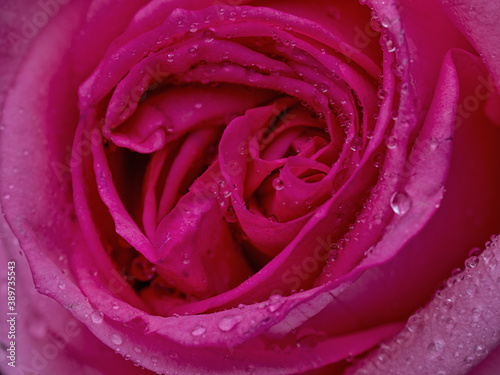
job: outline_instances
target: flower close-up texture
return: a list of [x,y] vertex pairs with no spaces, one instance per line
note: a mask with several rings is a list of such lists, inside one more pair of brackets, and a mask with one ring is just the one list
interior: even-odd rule
[[0,194],[3,215],[0,231],[1,286],[0,371],[4,375],[291,374],[498,375],[500,371],[500,179],[500,6],[493,0],[114,0],[0,0]]

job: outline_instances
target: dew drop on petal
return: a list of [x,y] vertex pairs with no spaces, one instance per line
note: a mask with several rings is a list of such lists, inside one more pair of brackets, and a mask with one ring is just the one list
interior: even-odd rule
[[123,340],[121,336],[115,333],[113,333],[110,337],[112,343],[116,345],[121,345],[123,342]]
[[246,74],[247,78],[249,82],[255,82],[259,81],[262,77],[262,75],[253,69],[249,69]]
[[218,328],[222,331],[226,332],[232,330],[239,322],[239,317],[237,316],[224,316],[218,323]]
[[219,184],[219,189],[220,193],[223,198],[227,198],[231,195],[231,191],[225,181],[220,181]]
[[202,335],[206,332],[206,328],[202,326],[198,325],[200,326],[193,327],[195,328],[191,331],[191,335],[197,337]]
[[205,40],[205,41],[209,43],[214,41],[215,37],[215,33],[212,29],[208,29],[203,32],[203,36]]
[[391,197],[390,201],[390,205],[392,209],[396,214],[401,216],[406,214],[409,210],[411,207],[411,200],[407,193],[403,191],[399,191],[394,193]]
[[284,184],[282,180],[279,178],[275,178],[272,183],[273,188],[279,191],[280,189],[281,191],[284,187]]
[[479,257],[475,255],[474,255],[470,257],[465,261],[465,264],[466,268],[475,268],[479,261]]
[[386,48],[387,46],[387,51],[390,53],[394,52],[396,49],[395,45],[392,39],[388,38],[387,39],[385,42]]
[[396,148],[397,144],[397,140],[394,136],[390,136],[386,138],[386,142],[385,143],[387,147],[387,148],[392,149]]
[[359,151],[362,147],[363,142],[361,138],[359,137],[354,137],[349,144],[349,148],[353,151]]
[[321,83],[318,85],[318,89],[322,92],[320,93],[327,93],[329,88],[328,85],[324,84],[325,83]]
[[103,322],[103,317],[104,317],[103,313],[97,310],[94,310],[90,315],[92,322],[96,324],[99,324]]
[[419,332],[422,327],[421,319],[420,316],[416,315],[411,315],[413,316],[410,316],[407,322],[406,326],[409,331],[414,333],[415,332]]

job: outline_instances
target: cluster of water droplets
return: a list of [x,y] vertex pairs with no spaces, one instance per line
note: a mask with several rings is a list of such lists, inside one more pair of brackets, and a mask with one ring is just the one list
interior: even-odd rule
[[381,346],[370,358],[359,363],[350,373],[358,375],[373,374],[389,374],[413,373],[449,375],[464,374],[488,355],[489,351],[497,345],[500,340],[500,315],[494,301],[498,301],[500,290],[500,268],[498,264],[500,252],[500,242],[498,237],[493,237],[483,252],[476,248],[471,250],[469,258],[465,261],[463,270],[455,270],[450,278],[445,282],[442,290],[437,291],[431,302],[408,319],[406,326],[395,338]]

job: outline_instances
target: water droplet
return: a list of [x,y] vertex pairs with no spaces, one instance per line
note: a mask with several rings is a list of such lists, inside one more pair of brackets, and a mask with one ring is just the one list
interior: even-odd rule
[[203,36],[206,42],[213,42],[215,38],[215,34],[214,30],[210,29],[208,29],[203,32]]
[[445,327],[448,331],[452,331],[455,328],[456,324],[455,320],[454,319],[450,317],[445,322]]
[[391,53],[395,51],[396,49],[396,47],[392,39],[388,38],[387,38],[385,42],[386,47],[388,52]]
[[490,258],[487,263],[489,268],[493,269],[498,265],[498,261],[494,255],[492,255],[494,256]]
[[279,191],[280,189],[281,191],[284,187],[284,184],[282,180],[279,178],[275,178],[272,183],[273,188]]
[[249,69],[248,71],[247,69],[246,75],[249,82],[255,82],[259,81],[262,77],[262,75],[255,70],[253,69]]
[[358,151],[362,148],[363,142],[362,138],[358,137],[354,137],[349,144],[349,148],[353,151]]
[[65,289],[66,285],[65,283],[61,281],[62,282],[59,282],[58,286],[60,287],[58,288],[62,290]]
[[204,326],[198,325],[199,326],[195,326],[191,332],[191,335],[197,337],[202,335],[206,332],[206,328]]
[[201,109],[203,107],[203,103],[199,102],[198,102],[194,104],[195,109]]
[[9,200],[10,198],[10,194],[6,193],[5,194],[4,192],[3,197],[5,200]]
[[319,89],[321,93],[327,93],[329,89],[328,85],[324,84],[325,83],[321,83],[318,85],[318,89]]
[[174,126],[172,124],[168,124],[166,128],[167,133],[173,133],[174,131]]
[[385,143],[387,147],[387,148],[392,149],[396,148],[397,144],[398,143],[396,138],[394,136],[390,136],[386,138]]
[[381,100],[383,100],[386,94],[385,90],[381,87],[377,92],[377,97]]
[[481,345],[478,345],[474,347],[474,352],[478,355],[480,355],[488,351]]
[[136,346],[133,348],[136,353],[141,353],[142,351],[142,349],[140,347]]
[[481,308],[477,307],[473,307],[475,308],[472,308],[471,313],[472,320],[476,322],[480,320],[481,316]]
[[465,261],[465,266],[468,268],[475,268],[477,265],[479,261],[479,260],[478,256],[474,255],[470,257]]
[[453,306],[453,301],[450,299],[448,298],[443,300],[443,308],[446,310],[451,310],[451,309]]
[[103,322],[103,317],[104,317],[103,313],[97,310],[94,310],[90,315],[92,322],[96,324],[99,324]]
[[370,21],[370,25],[373,30],[377,32],[380,32],[381,30],[381,28],[377,18],[373,17],[372,17]]
[[378,153],[374,155],[373,160],[373,165],[377,168],[379,168],[382,164],[383,160],[383,156],[384,157],[382,153]]
[[192,33],[195,33],[198,29],[199,24],[198,23],[195,23],[191,24],[189,31]]
[[198,52],[198,46],[196,45],[192,47],[188,49],[188,51],[190,55],[194,57],[197,56]]
[[427,345],[427,350],[434,355],[436,355],[442,352],[445,346],[445,345],[444,341],[440,340],[435,340],[431,342],[430,342],[428,346]]
[[219,191],[221,195],[223,198],[227,198],[231,195],[231,191],[228,187],[227,183],[224,181],[220,181],[219,184]]
[[240,321],[240,317],[236,315],[237,316],[233,316],[229,315],[231,316],[226,316],[221,319],[218,323],[218,326],[220,330],[226,332],[232,330]]
[[403,191],[398,191],[400,192],[395,192],[391,197],[390,201],[390,205],[392,209],[396,214],[401,216],[406,214],[409,210],[411,207],[411,200],[407,193]]
[[116,345],[121,345],[123,342],[123,340],[121,336],[115,333],[113,333],[110,337],[112,343]]
[[407,329],[411,332],[417,332],[422,328],[420,316],[416,315],[412,315],[408,320],[406,325]]
[[464,359],[464,363],[467,365],[471,365],[473,364],[475,360],[474,356],[468,356]]

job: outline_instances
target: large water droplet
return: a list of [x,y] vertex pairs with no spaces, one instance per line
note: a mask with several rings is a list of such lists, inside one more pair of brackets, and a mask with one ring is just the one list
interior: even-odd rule
[[223,198],[227,198],[231,195],[231,191],[225,181],[220,181],[219,184],[219,190],[220,194]]
[[214,30],[210,29],[208,29],[203,32],[203,36],[206,42],[210,43],[211,41],[212,43],[215,38],[215,34]]
[[475,268],[477,265],[479,261],[479,260],[478,256],[474,255],[473,255],[465,261],[465,266],[468,268]]
[[121,336],[115,333],[113,333],[110,338],[112,343],[116,345],[121,345],[123,342],[123,340]]
[[363,142],[362,138],[358,137],[354,137],[351,141],[349,145],[349,148],[353,151],[359,151],[362,147]]
[[281,191],[284,187],[284,184],[282,180],[279,178],[275,178],[272,183],[273,188],[279,191],[280,189]]
[[428,344],[427,349],[432,355],[436,355],[442,352],[445,346],[445,345],[444,341],[440,340],[434,340]]
[[391,38],[387,38],[385,42],[385,46],[386,46],[388,52],[391,53],[395,51],[396,49],[395,43],[394,42]]
[[103,313],[97,310],[94,310],[90,315],[92,322],[96,324],[99,324],[103,322],[103,317],[104,317]]
[[192,331],[191,330],[191,335],[197,337],[202,335],[206,332],[206,328],[200,325],[194,327]]
[[416,315],[413,315],[409,317],[409,318],[406,325],[407,329],[411,332],[418,332],[422,328],[422,324],[420,316]]
[[218,326],[220,330],[226,332],[232,330],[240,321],[240,320],[239,316],[230,315],[230,316],[223,317],[218,323]]
[[386,138],[385,143],[388,149],[392,149],[396,148],[397,144],[397,140],[394,136],[390,136]]
[[390,205],[392,209],[396,214],[401,216],[406,214],[409,210],[411,207],[411,200],[407,193],[403,191],[399,191],[394,193],[391,197],[390,201]]

